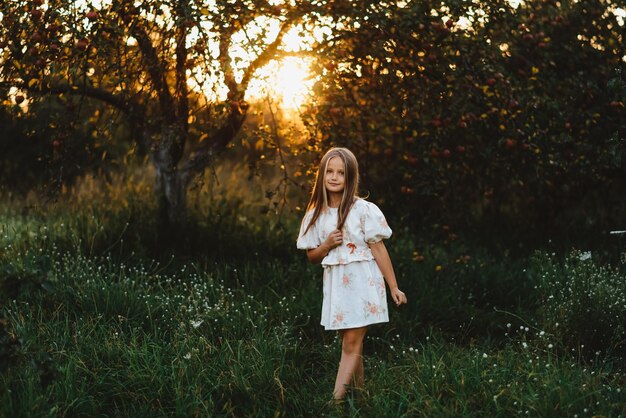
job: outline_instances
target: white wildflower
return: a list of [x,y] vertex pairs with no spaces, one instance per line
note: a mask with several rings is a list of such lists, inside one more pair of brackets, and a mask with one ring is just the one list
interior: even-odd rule
[[580,254],[579,259],[581,261],[585,261],[590,259],[591,257],[591,252],[589,251],[587,251]]

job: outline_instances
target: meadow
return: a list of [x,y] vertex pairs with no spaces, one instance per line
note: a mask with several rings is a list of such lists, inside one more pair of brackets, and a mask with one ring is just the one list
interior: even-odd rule
[[391,312],[390,323],[370,328],[365,344],[366,389],[352,392],[344,406],[329,405],[340,349],[337,333],[324,331],[318,322],[321,303],[321,268],[310,264],[294,247],[300,214],[286,212],[280,220],[263,217],[231,193],[219,193],[190,201],[195,224],[181,233],[181,240],[166,251],[156,251],[155,210],[149,187],[141,182],[126,181],[108,188],[93,184],[64,194],[56,204],[41,205],[22,199],[4,199],[0,219],[0,416],[178,416],[255,417],[304,416],[425,417],[626,417],[626,338],[626,246],[617,237],[612,251],[582,248],[559,252],[544,248],[515,256],[489,251],[461,233],[452,237],[445,226],[433,226],[430,236],[418,239],[398,225],[388,245],[401,286],[407,293],[409,304]]

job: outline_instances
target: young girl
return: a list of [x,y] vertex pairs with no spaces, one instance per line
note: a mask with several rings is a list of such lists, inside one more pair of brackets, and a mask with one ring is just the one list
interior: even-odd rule
[[342,352],[333,395],[337,401],[345,397],[346,387],[352,382],[356,388],[363,388],[364,374],[362,352],[363,341],[368,325],[388,321],[385,279],[397,306],[407,302],[406,296],[398,287],[389,255],[382,240],[390,237],[392,232],[379,208],[374,204],[357,196],[359,178],[357,161],[353,153],[345,148],[332,148],[322,157],[306,213],[302,222],[296,248],[307,250],[308,259],[313,263],[321,263],[324,269],[323,278],[323,299],[321,324],[328,330],[339,330],[342,340]]

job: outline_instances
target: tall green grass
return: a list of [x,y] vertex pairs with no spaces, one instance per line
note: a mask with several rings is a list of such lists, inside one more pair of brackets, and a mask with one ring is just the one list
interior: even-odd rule
[[[431,329],[418,338],[403,322],[399,313],[392,314],[392,324],[373,327],[364,347],[367,378],[365,392],[339,409],[328,405],[340,347],[336,334],[319,332],[318,317],[319,293],[309,267],[301,263],[280,267],[268,262],[253,262],[242,265],[182,266],[166,273],[162,265],[122,265],[108,258],[95,259],[71,254],[51,254],[54,260],[49,267],[49,286],[8,302],[1,308],[8,337],[19,342],[17,350],[11,353],[9,366],[0,374],[0,414],[69,416],[107,414],[123,416],[322,416],[341,416],[344,412],[369,416],[582,416],[620,416],[625,401],[623,371],[601,354],[589,362],[577,353],[562,352],[553,337],[530,330],[509,330],[505,344],[494,344],[486,340],[457,345],[446,335]],[[275,288],[272,283],[294,282],[293,288]]]
[[352,392],[344,405],[329,404],[341,346],[336,332],[324,332],[319,324],[321,267],[308,264],[293,246],[299,215],[283,218],[283,229],[259,215],[237,209],[249,205],[239,198],[214,200],[193,210],[197,226],[182,247],[159,253],[151,248],[153,207],[149,190],[123,182],[109,189],[90,186],[71,203],[24,211],[6,204],[0,217],[0,416],[273,416],[471,417],[498,416],[625,417],[624,336],[624,263],[610,266],[597,257],[583,260],[576,251],[564,259],[541,252],[530,258],[506,258],[463,243],[463,239],[414,241],[399,227],[388,244],[400,284],[409,297],[409,305],[391,311],[391,323],[370,327],[365,344],[366,389]]

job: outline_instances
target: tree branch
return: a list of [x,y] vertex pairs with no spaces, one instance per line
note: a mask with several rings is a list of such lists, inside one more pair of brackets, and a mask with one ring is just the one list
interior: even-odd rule
[[[157,52],[153,45],[147,32],[142,28],[138,17],[136,16],[134,21],[129,28],[132,35],[137,41],[145,63],[145,68],[156,91],[159,98],[159,104],[161,109],[162,115],[167,123],[173,124],[176,120],[175,107],[174,100],[169,90],[165,73],[162,68]],[[120,17],[124,11],[120,11]]]
[[216,133],[207,141],[205,146],[199,150],[195,151],[193,155],[187,160],[180,170],[186,184],[197,174],[201,173],[209,164],[214,153],[223,149],[228,145],[241,129],[246,116],[245,110],[242,111],[237,107],[230,112],[226,121]]
[[234,32],[233,27],[223,28],[220,33],[219,48],[220,53],[219,58],[220,66],[224,74],[225,83],[229,91],[229,97],[237,97],[238,87],[234,75],[233,69],[230,63],[230,58],[229,49],[232,36]]
[[0,86],[7,88],[12,87],[17,87],[23,90],[32,91],[39,93],[48,93],[59,94],[70,93],[84,96],[96,99],[111,105],[127,113],[132,113],[134,105],[129,105],[127,98],[115,95],[108,91],[89,86],[61,85],[44,86],[39,85],[30,89],[27,83],[0,82]]
[[274,41],[270,44],[267,47],[248,67],[244,73],[241,84],[243,90],[245,90],[256,70],[262,67],[274,58],[275,58],[278,48],[282,43],[282,39],[287,32],[293,25],[295,21],[297,21],[300,15],[294,15],[282,25]]
[[178,24],[176,31],[175,40],[176,44],[175,49],[175,60],[176,58],[175,71],[176,82],[175,91],[175,97],[177,105],[177,115],[179,120],[179,124],[186,129],[189,109],[188,104],[188,88],[186,72],[188,53],[186,45],[187,37],[187,28],[186,24],[187,20],[185,9],[188,6],[187,1],[181,0],[176,1],[176,12]]

